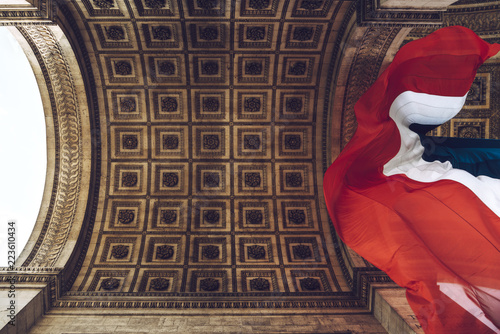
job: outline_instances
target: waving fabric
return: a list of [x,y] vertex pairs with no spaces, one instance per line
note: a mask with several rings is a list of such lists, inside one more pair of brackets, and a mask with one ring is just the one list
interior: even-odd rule
[[422,160],[424,150],[418,134],[410,130],[410,124],[435,125],[446,122],[458,113],[463,105],[478,68],[483,62],[500,51],[500,45],[485,42],[469,29],[456,26],[441,29],[424,38],[407,44],[396,55],[394,61],[355,105],[358,127],[354,137],[327,171],[324,178],[324,193],[328,210],[337,232],[344,242],[366,259],[385,272],[399,285],[406,288],[408,300],[426,333],[500,333],[500,183],[499,176],[475,176],[464,170],[454,168],[450,162]]

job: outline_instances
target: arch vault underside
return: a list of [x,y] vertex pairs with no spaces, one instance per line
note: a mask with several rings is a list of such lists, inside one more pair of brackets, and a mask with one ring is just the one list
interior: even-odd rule
[[[279,0],[83,0],[33,3],[35,10],[16,9],[10,16],[0,8],[1,24],[15,24],[39,64],[38,77],[53,117],[53,164],[48,174],[52,184],[30,243],[21,257],[20,282],[49,282],[50,307],[62,311],[70,308],[120,310],[170,309],[177,310],[224,309],[284,313],[301,308],[326,313],[371,312],[371,288],[376,284],[392,285],[389,279],[342,244],[330,226],[322,195],[322,176],[328,165],[354,133],[353,105],[388,63],[401,45],[445,25],[459,24],[471,27],[491,43],[499,39],[498,2],[461,1],[445,10],[383,10],[374,1]],[[499,138],[498,91],[498,64],[495,59],[481,70],[473,86],[476,90],[457,120],[437,130],[439,135]]]

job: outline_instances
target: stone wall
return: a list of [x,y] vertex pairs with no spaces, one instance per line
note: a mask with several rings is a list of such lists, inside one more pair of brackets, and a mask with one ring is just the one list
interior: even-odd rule
[[134,333],[138,334],[157,333],[328,333],[345,334],[349,333],[378,334],[387,333],[376,319],[371,314],[327,315],[298,315],[290,316],[282,315],[276,316],[262,315],[244,316],[236,315],[232,316],[190,315],[129,316],[123,315],[99,316],[65,315],[47,315],[28,333],[33,334],[91,333],[95,334],[112,333]]

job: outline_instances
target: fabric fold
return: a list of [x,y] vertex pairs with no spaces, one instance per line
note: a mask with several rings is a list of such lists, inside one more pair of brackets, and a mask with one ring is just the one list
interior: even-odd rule
[[[408,43],[396,55],[392,63],[355,105],[358,128],[352,139],[327,171],[324,178],[324,193],[328,210],[337,232],[344,242],[366,259],[385,272],[398,284],[407,289],[407,298],[426,333],[500,333],[497,317],[490,312],[499,309],[499,298],[492,298],[489,292],[500,290],[500,181],[498,177],[474,176],[467,171],[455,168],[449,161],[427,161],[421,158],[425,150],[418,134],[409,129],[412,124],[440,124],[450,119],[460,111],[479,66],[500,50],[500,44],[488,44],[467,28],[456,26],[441,29],[424,38]],[[458,301],[452,296],[461,296]]]

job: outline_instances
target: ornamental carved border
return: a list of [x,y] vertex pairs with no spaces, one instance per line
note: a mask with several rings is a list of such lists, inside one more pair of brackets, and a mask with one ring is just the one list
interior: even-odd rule
[[477,32],[493,32],[495,35],[500,29],[500,21],[498,17],[500,9],[500,4],[481,7],[469,7],[462,8],[450,7],[444,18],[444,25],[447,26],[459,25],[467,27]]
[[50,25],[54,24],[54,20],[57,10],[57,5],[55,0],[29,0],[33,7],[27,6],[23,6],[16,8],[4,7],[0,6],[0,26],[7,25],[30,25],[37,24]]
[[[188,299],[177,294],[142,292],[144,293],[104,292],[96,292],[92,291],[82,292],[66,292],[64,296],[53,300],[51,306],[57,308],[84,308],[107,309],[160,309],[164,310],[169,309],[173,310],[184,309],[266,309],[270,310],[275,309],[279,310],[288,309],[308,309],[312,308],[323,309],[337,309],[346,308],[364,311],[369,307],[370,297],[370,285],[375,284],[394,284],[386,274],[375,268],[364,268],[354,270],[355,292],[333,293],[327,298],[315,298],[315,293],[305,293],[293,300],[280,300],[279,296],[287,296],[287,293],[272,293],[278,299],[273,301],[249,300],[242,301],[238,299],[219,301],[214,301],[213,297],[229,296],[234,297],[241,297],[233,294],[216,293],[212,294],[196,294]],[[269,296],[270,293],[256,293],[252,296],[257,299],[264,296]],[[158,297],[166,298],[166,301],[157,301]],[[133,297],[126,301],[120,300],[125,297]]]
[[18,288],[29,288],[33,286],[33,284],[37,285],[44,282],[47,286],[46,292],[50,305],[55,304],[60,293],[59,283],[62,269],[54,267],[50,268],[22,267],[16,267],[14,271],[9,271],[8,267],[0,268],[0,284],[12,284],[13,278]]
[[357,21],[359,26],[383,25],[403,27],[413,27],[419,25],[423,25],[430,26],[434,25],[441,26],[443,22],[443,11],[435,11],[411,9],[407,10],[389,10],[380,8],[379,4],[381,0],[357,0]]
[[347,144],[352,137],[356,129],[357,125],[354,112],[354,105],[375,81],[377,77],[384,58],[392,42],[400,30],[400,28],[381,27],[371,27],[366,30],[351,66],[348,77],[348,81],[346,91],[344,98],[344,105],[341,130],[342,136],[342,149]]
[[61,48],[55,37],[48,27],[42,26],[18,27],[32,48],[42,68],[52,104],[56,137],[56,167],[54,185],[48,215],[35,246],[23,265],[34,267],[53,267],[60,255],[67,240],[73,223],[79,199],[82,173],[82,144],[80,111],[77,102],[75,85],[71,76],[70,67],[66,61]]
[[[168,301],[148,300],[131,300],[125,301],[120,298],[123,294],[106,295],[102,294],[89,294],[86,296],[92,296],[92,300],[72,299],[67,298],[56,300],[51,306],[55,308],[94,308],[117,309],[161,309],[165,311],[167,309],[276,309],[280,310],[287,309],[305,309],[316,308],[321,309],[356,308],[362,311],[366,310],[368,300],[352,299],[347,299],[343,297],[337,299],[321,300],[310,300],[310,298],[304,298],[288,301],[275,300],[271,301],[245,300],[232,300],[216,301],[212,298],[201,300],[192,300],[168,298]],[[96,300],[98,296],[106,298],[106,300]],[[365,280],[363,283],[369,284]],[[365,290],[369,290],[368,286]]]

